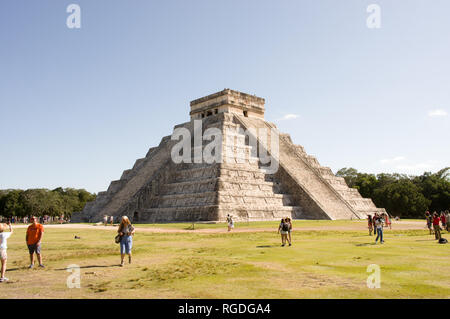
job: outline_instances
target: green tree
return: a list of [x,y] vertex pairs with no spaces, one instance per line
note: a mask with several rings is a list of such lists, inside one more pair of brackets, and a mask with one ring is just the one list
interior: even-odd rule
[[420,188],[408,179],[403,178],[375,190],[373,198],[375,204],[379,207],[384,207],[391,215],[403,217],[409,217],[409,218],[422,216],[432,201],[428,199],[421,193]]
[[343,168],[339,170],[338,170],[336,174],[336,176],[344,178],[346,182],[349,187],[354,187],[355,185],[356,180],[359,174],[357,170],[353,168]]

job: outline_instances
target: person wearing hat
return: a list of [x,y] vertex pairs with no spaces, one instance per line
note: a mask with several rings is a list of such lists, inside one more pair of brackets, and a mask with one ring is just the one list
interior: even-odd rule
[[3,231],[6,229],[5,224],[0,224],[0,249],[1,271],[1,275],[0,282],[4,282],[9,280],[5,276],[7,261],[7,239],[12,235],[13,231],[11,224],[8,222],[7,226],[9,227],[9,231]]

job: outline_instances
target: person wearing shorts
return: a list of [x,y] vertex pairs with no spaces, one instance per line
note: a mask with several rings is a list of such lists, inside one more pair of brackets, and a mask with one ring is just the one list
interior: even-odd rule
[[4,229],[3,225],[1,225],[0,230],[0,250],[1,270],[1,275],[0,282],[4,282],[9,280],[9,279],[5,277],[6,268],[7,262],[7,239],[12,235],[13,231],[12,227],[10,223],[8,223],[9,228],[9,232],[5,232]]
[[44,231],[44,227],[36,221],[38,220],[34,215],[31,219],[32,224],[28,227],[26,235],[26,242],[29,250],[30,258],[30,269],[34,267],[34,254],[36,254],[39,263],[39,267],[45,268],[42,262],[41,249],[41,242]]
[[278,229],[278,233],[282,234],[281,235],[282,244],[283,248],[288,240],[289,224],[286,219],[288,218],[282,218]]
[[133,236],[135,232],[134,228],[129,220],[127,216],[123,216],[120,224],[118,230],[118,234],[121,236],[120,245],[121,262],[120,266],[123,267],[125,254],[128,254],[129,258],[129,263],[131,263],[132,256],[131,251],[133,244],[132,236]]
[[291,237],[292,229],[292,222],[290,218],[286,218],[286,222],[289,224],[289,228],[287,236],[287,239],[290,247],[292,244],[292,235]]

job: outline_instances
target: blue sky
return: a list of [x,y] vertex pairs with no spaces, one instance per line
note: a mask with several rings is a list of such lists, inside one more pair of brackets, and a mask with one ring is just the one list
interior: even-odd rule
[[[368,173],[391,172],[418,174],[450,166],[450,25],[448,0],[413,0],[379,1],[350,0],[270,1],[261,0],[123,1],[2,0],[0,8],[0,188],[74,187],[96,192],[104,190],[151,147],[158,145],[162,137],[171,134],[175,125],[189,120],[189,101],[228,87],[266,98],[266,119],[276,123],[282,132],[289,133],[295,143],[303,145],[308,153],[316,156],[321,164],[332,168],[353,167]],[[367,6],[374,3],[381,7],[381,29],[370,29],[366,26]],[[81,29],[68,29],[66,7],[72,3],[81,6]]]

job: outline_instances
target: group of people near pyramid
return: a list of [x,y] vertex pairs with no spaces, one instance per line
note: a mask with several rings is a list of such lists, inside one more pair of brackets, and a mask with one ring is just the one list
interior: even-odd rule
[[377,236],[375,240],[375,243],[377,243],[379,238],[381,244],[384,243],[383,234],[383,229],[385,225],[391,229],[391,221],[389,215],[386,213],[375,213],[373,216],[369,214],[367,218],[368,220],[369,235],[372,236],[372,232]]
[[[450,233],[450,214],[449,210],[444,211],[441,211],[441,213],[437,213],[435,210],[432,215],[429,211],[426,211],[425,216],[427,222],[427,226],[430,232],[431,235],[434,230],[435,238],[437,240],[441,240],[441,233],[444,229],[445,230]],[[442,224],[442,229],[441,227]]]

